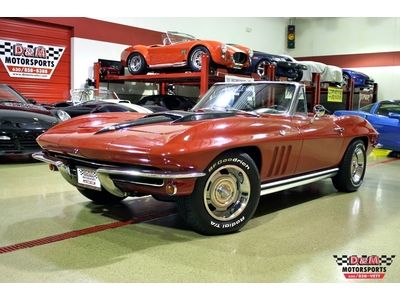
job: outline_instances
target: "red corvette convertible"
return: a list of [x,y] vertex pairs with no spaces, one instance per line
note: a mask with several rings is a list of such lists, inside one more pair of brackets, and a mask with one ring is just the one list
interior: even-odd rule
[[191,111],[169,111],[146,115],[137,113],[106,113],[75,118],[54,127],[39,137],[38,142],[44,151],[34,154],[35,158],[53,165],[69,183],[77,187],[78,191],[95,203],[110,204],[133,195],[152,195],[156,199],[166,201],[176,201],[182,218],[196,231],[206,234],[221,234],[239,230],[251,219],[257,207],[260,196],[327,178],[332,178],[333,184],[339,191],[350,192],[357,190],[362,183],[366,167],[366,158],[377,138],[377,133],[368,121],[356,116],[337,117],[325,115],[322,105],[315,106],[313,116],[307,113],[304,86],[293,82],[260,82],[246,83],[227,83],[215,84]]
[[207,54],[210,56],[212,65],[223,66],[230,69],[241,69],[250,66],[250,58],[253,52],[247,47],[235,45],[236,46],[227,45],[217,41],[199,40],[192,36],[187,34],[175,32],[167,32],[163,37],[163,44],[157,44],[148,46],[142,45],[138,45],[132,46],[124,50],[121,55],[121,62],[123,67],[127,67],[129,72],[134,75],[144,74],[151,70],[156,71],[180,68],[187,69],[194,71],[201,71],[201,59],[203,54]]

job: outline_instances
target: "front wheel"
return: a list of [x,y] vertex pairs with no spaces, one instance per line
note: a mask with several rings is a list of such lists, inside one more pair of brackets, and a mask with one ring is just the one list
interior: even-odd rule
[[303,71],[301,70],[297,70],[297,74],[295,78],[293,80],[297,82],[300,82],[302,79],[303,75]]
[[98,190],[93,190],[82,188],[77,188],[80,193],[84,196],[92,201],[97,204],[107,205],[111,205],[119,203],[121,201],[127,197],[119,197],[112,194],[105,190],[97,191]]
[[338,173],[331,179],[335,187],[338,191],[347,192],[352,192],[357,190],[361,185],[363,181],[364,176],[366,169],[366,151],[364,143],[358,139],[351,142],[346,151],[342,161],[340,165]]
[[189,66],[192,71],[197,72],[201,70],[202,64],[202,55],[205,54],[209,56],[210,58],[210,64],[211,62],[211,58],[209,50],[206,47],[202,46],[198,46],[193,49],[189,57],[189,63],[188,61]]
[[260,194],[260,180],[257,167],[249,155],[244,153],[233,152],[221,155],[217,158],[209,165],[205,171],[207,175],[197,180],[195,188],[191,196],[179,198],[177,200],[179,212],[184,220],[195,230],[202,234],[213,235],[224,234],[237,231],[243,227],[252,217],[258,205]]
[[127,64],[128,70],[132,75],[137,75],[146,73],[146,68],[147,68],[145,59],[141,54],[137,52],[134,52],[130,54],[127,60]]

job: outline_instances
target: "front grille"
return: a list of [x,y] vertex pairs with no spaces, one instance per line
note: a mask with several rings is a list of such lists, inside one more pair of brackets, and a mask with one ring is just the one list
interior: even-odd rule
[[247,59],[247,55],[245,53],[237,52],[235,53],[234,53],[233,57],[233,61],[238,64],[242,64],[246,63]]
[[14,152],[13,151],[17,152],[32,151],[40,149],[40,146],[37,144],[36,139],[42,132],[15,132],[9,133],[3,135],[10,137],[10,140],[0,140],[0,151]]

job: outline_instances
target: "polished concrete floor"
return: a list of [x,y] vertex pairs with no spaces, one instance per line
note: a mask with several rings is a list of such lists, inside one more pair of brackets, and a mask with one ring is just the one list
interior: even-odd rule
[[[177,214],[175,204],[158,202],[149,197],[131,198],[114,207],[96,206],[82,196],[57,173],[50,172],[44,163],[0,164],[0,282],[272,282],[400,282],[400,198],[400,159],[388,158],[380,152],[369,156],[365,180],[359,191],[350,194],[338,193],[328,180],[263,197],[254,217],[241,232],[224,236],[208,237],[200,235],[187,228]],[[366,255],[397,255],[392,264],[388,267],[383,280],[346,280],[340,268],[336,263],[332,255]]]

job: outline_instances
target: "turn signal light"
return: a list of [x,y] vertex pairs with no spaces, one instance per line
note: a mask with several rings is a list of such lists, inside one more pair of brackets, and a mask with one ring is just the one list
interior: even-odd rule
[[166,193],[171,196],[176,194],[177,192],[177,187],[173,184],[167,184],[166,187]]

